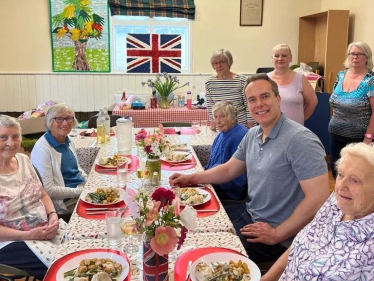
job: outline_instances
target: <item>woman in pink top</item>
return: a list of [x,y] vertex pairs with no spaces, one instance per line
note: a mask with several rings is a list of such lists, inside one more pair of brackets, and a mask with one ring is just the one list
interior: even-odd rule
[[273,48],[272,60],[274,67],[274,71],[268,73],[268,76],[277,83],[281,99],[281,111],[289,118],[303,125],[305,120],[307,120],[312,114],[318,102],[315,92],[310,84],[303,74],[292,71],[289,67],[292,60],[292,55],[289,46],[285,44],[279,44]]

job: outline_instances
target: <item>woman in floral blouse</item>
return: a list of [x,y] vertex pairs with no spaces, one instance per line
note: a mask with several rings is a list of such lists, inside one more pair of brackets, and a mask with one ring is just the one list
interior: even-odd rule
[[306,226],[295,238],[291,246],[272,267],[267,274],[262,277],[261,281],[276,280],[340,280],[344,281],[373,280],[374,274],[374,178],[373,174],[374,166],[374,146],[361,143],[350,144],[341,150],[341,157],[337,163],[337,176],[335,190],[316,215],[313,221]]

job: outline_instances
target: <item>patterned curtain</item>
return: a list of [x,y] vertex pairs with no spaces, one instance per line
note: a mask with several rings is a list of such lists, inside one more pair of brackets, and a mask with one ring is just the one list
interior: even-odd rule
[[109,6],[111,11],[111,15],[145,16],[156,17],[163,17],[180,18],[195,19],[195,7],[194,0],[108,0]]

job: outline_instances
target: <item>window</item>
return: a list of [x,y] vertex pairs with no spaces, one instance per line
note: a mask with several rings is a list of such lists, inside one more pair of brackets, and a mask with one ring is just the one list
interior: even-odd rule
[[129,33],[143,33],[166,34],[180,34],[182,38],[181,72],[190,72],[190,40],[189,23],[188,19],[159,17],[151,18],[144,16],[112,16],[112,67],[113,71],[126,71],[127,67],[126,36]]

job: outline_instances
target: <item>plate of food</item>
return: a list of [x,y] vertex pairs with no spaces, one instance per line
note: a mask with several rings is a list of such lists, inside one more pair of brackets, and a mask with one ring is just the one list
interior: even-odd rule
[[205,255],[201,257],[192,263],[190,276],[192,281],[202,281],[209,280],[213,277],[213,280],[227,281],[231,280],[246,281],[259,281],[261,278],[261,273],[257,265],[252,261],[244,256],[240,255],[240,254],[224,252],[220,253],[214,253]]
[[98,187],[100,188],[91,189],[82,191],[81,196],[80,194],[80,199],[85,202],[94,205],[111,205],[119,202],[124,200],[125,192],[123,189],[119,189],[115,187]]
[[[129,264],[126,257],[113,252],[105,252],[101,250],[86,253],[82,253],[75,256],[65,262],[59,265],[60,266],[56,274],[56,281],[82,280],[92,281],[107,280],[114,280],[121,281],[125,279],[129,273]],[[58,264],[59,260],[58,260],[53,263]],[[86,280],[82,278],[87,277]]]
[[173,153],[166,157],[166,156],[161,157],[161,161],[162,160],[169,163],[181,163],[186,161],[190,159],[191,159],[192,156],[191,153],[181,152],[175,152]]
[[183,206],[186,205],[195,206],[203,204],[211,200],[211,195],[208,191],[198,188],[180,188],[180,197],[181,203],[179,203]]
[[[117,168],[117,161],[119,157],[122,157],[119,155],[115,155],[111,156],[105,157],[101,157],[96,161],[96,165],[97,165],[104,168]],[[126,157],[128,164],[128,165],[132,162],[131,158],[127,157]]]

